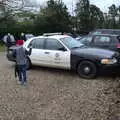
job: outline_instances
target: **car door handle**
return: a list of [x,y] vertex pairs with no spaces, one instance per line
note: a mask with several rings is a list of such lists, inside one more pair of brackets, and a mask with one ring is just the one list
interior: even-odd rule
[[51,52],[45,52],[45,54],[49,54]]

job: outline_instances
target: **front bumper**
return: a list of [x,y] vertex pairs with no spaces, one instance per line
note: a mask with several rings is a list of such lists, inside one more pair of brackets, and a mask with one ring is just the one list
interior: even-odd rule
[[120,70],[120,54],[116,52],[113,57],[114,58],[118,61],[117,62],[113,64],[102,64],[101,62],[101,67],[102,71],[109,71],[116,72],[119,68]]
[[117,64],[109,65],[102,65],[100,68],[100,72],[118,72],[116,71],[120,70],[120,63],[115,63]]

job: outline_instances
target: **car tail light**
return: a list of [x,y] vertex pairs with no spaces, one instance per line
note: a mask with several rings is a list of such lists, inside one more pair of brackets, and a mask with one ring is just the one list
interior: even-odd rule
[[117,48],[120,48],[120,42],[118,45],[117,43]]

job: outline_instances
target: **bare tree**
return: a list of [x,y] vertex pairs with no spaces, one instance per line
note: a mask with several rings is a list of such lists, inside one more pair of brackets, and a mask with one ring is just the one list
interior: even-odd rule
[[9,9],[15,10],[19,10],[23,8],[25,3],[24,0],[0,0],[0,6],[2,6]]
[[8,19],[8,17],[15,16],[17,11],[18,12],[24,11],[25,12],[34,10],[36,5],[35,2],[34,2],[31,0],[0,0],[0,22],[5,21],[5,19]]

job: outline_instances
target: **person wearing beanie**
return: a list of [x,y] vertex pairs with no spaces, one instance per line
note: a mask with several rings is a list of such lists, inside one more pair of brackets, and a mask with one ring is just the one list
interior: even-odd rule
[[15,50],[13,54],[16,60],[16,64],[15,67],[16,65],[15,69],[15,71],[17,67],[19,81],[22,85],[26,85],[27,81],[26,71],[27,71],[26,67],[27,63],[27,56],[30,55],[31,55],[32,49],[32,45],[29,50],[28,52],[23,46],[24,41],[23,43],[23,41],[18,41],[16,50]]
[[18,40],[17,41],[16,45],[19,46],[23,45],[24,44],[24,40],[20,40],[22,39]]

